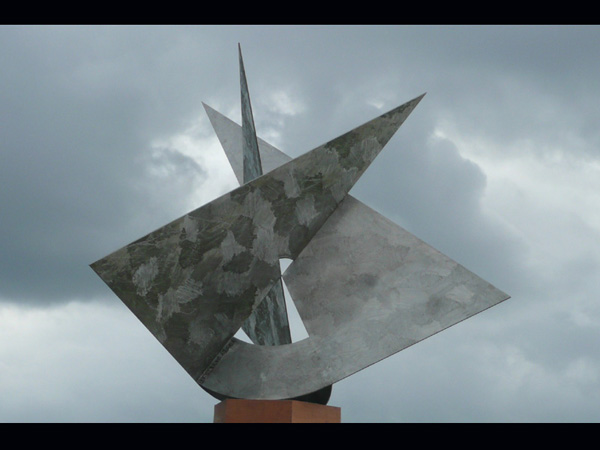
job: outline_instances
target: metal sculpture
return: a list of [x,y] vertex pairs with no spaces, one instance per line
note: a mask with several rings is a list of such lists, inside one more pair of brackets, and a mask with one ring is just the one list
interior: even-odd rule
[[[205,104],[205,109],[241,186],[95,262],[91,267],[198,383],[217,398],[276,399],[310,398],[311,393],[327,393],[313,398],[326,404],[332,384],[413,344],[509,298],[509,296],[349,195],[351,188],[421,100],[424,94],[306,153],[294,160],[256,136],[241,50],[239,54],[242,109],[241,127]],[[297,342],[291,341],[281,281],[279,258],[294,260],[282,276],[310,337]],[[255,344],[246,343],[233,337],[242,327]]]

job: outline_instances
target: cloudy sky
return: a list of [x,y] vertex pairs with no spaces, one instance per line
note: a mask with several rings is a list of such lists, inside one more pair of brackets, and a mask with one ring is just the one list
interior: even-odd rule
[[216,399],[206,395],[87,265],[237,186],[236,181],[202,107],[202,101],[240,123],[237,43],[241,42],[258,135],[292,156],[299,155],[426,91],[425,98],[352,190],[353,195],[512,296],[507,301],[335,384],[330,404],[341,407],[343,422],[594,422],[600,419],[600,87],[600,27],[586,26],[4,26],[0,30],[0,422],[211,422]]

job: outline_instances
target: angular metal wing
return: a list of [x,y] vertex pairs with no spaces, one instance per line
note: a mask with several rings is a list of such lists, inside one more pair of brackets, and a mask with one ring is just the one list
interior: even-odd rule
[[[347,196],[285,272],[284,278],[309,335],[305,340],[286,346],[262,348],[234,340],[229,351],[203,380],[202,385],[216,392],[243,398],[288,398],[314,391],[338,381],[411,345],[509,298],[509,296],[351,196]],[[241,172],[238,141],[242,132],[239,126],[205,104],[206,111],[236,174]],[[262,164],[275,168],[286,159],[286,155],[259,139]]]
[[[195,380],[201,384],[235,343],[233,336],[279,279],[279,258],[297,258],[345,197],[350,189],[420,101],[421,96],[348,132],[195,210],[92,264],[93,269],[132,311]],[[270,347],[252,346],[263,348],[285,348],[294,344]],[[228,394],[218,388],[213,391]]]

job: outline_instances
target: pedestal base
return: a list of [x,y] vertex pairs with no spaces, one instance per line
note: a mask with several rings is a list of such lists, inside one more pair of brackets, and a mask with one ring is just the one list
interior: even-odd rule
[[227,399],[216,405],[214,409],[214,423],[341,423],[341,408],[293,400],[258,400],[236,399]]

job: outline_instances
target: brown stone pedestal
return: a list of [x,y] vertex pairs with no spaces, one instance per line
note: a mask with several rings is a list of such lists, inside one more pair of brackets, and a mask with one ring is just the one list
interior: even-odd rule
[[236,399],[227,399],[216,405],[214,409],[214,423],[341,423],[341,408],[293,400],[258,400]]

